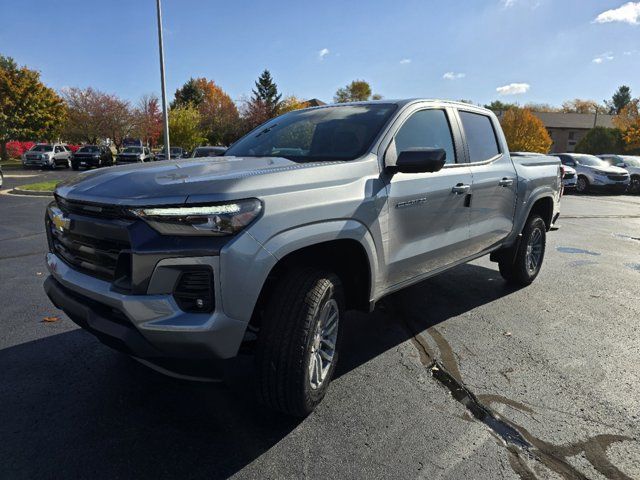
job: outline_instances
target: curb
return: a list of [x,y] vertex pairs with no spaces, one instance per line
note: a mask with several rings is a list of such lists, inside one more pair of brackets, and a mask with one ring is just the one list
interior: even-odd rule
[[13,188],[13,189],[9,191],[9,193],[14,195],[33,196],[53,196],[54,192],[52,191],[36,191],[26,190],[18,188]]

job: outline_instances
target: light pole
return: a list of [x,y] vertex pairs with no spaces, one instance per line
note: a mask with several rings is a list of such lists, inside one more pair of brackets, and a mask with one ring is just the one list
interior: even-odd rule
[[157,21],[158,31],[159,51],[160,65],[162,105],[163,109],[164,133],[164,146],[167,160],[170,160],[170,144],[169,133],[168,114],[166,98],[165,73],[164,62],[163,44],[162,23],[161,0],[156,0],[157,10]]

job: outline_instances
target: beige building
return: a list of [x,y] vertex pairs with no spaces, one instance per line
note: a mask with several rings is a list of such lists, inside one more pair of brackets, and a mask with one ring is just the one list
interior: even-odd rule
[[614,116],[605,114],[555,113],[557,112],[533,112],[536,116],[542,120],[550,135],[553,141],[551,149],[551,153],[573,152],[578,142],[587,134],[589,130],[596,126],[611,128],[615,128],[613,121]]

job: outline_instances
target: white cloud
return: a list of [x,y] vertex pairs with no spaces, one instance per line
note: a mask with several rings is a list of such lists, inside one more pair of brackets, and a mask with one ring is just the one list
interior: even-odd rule
[[606,61],[611,61],[614,59],[614,55],[610,52],[608,52],[603,54],[599,55],[594,58],[593,58],[592,62],[596,64],[601,64],[605,62]]
[[618,22],[627,23],[633,25],[640,25],[640,2],[629,2],[615,9],[610,9],[599,14],[594,21],[596,23],[607,23]]
[[501,95],[514,95],[523,94],[530,90],[530,85],[526,83],[511,83],[511,84],[496,88],[496,91]]
[[328,48],[323,48],[318,52],[318,56],[320,60],[322,60],[330,54],[330,52]]
[[413,61],[409,58],[404,58],[402,59],[401,59],[399,63],[402,64],[409,64]]
[[443,79],[448,80],[454,80],[463,78],[467,75],[465,73],[447,72],[443,75]]
[[513,7],[518,4],[523,4],[529,7],[533,10],[538,8],[540,5],[540,0],[501,0],[501,5],[502,3],[503,8],[507,9]]
[[504,7],[505,8],[509,8],[515,5],[516,1],[517,0],[501,0]]

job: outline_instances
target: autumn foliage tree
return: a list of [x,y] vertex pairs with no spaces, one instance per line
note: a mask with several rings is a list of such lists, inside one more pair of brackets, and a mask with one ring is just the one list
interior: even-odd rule
[[528,109],[512,108],[506,112],[502,118],[501,124],[510,150],[543,153],[548,153],[553,142],[546,129],[542,121],[537,117]]
[[613,119],[614,125],[622,131],[622,135],[628,150],[635,150],[640,149],[640,97],[632,100],[621,110],[619,115]]
[[567,101],[563,103],[561,111],[565,113],[579,113],[586,114],[584,113],[595,114],[596,112],[601,113],[605,113],[607,109],[602,105],[595,101],[591,100],[586,100],[577,98],[573,100]]
[[111,139],[117,148],[121,147],[123,139],[130,135],[136,125],[136,118],[129,102],[120,98],[113,94],[109,94],[92,88],[81,89],[73,87],[63,90],[63,96],[67,105],[68,114],[65,129],[65,135],[69,140],[91,143],[97,143],[103,139]]
[[54,139],[59,133],[66,113],[64,102],[53,90],[47,87],[41,82],[39,73],[24,66],[20,68],[12,58],[0,56],[0,155],[3,160],[8,158],[6,143],[10,140]]
[[205,134],[206,140],[213,145],[222,144],[228,144],[234,141],[238,135],[240,120],[238,109],[230,96],[219,87],[214,81],[203,78],[192,78],[176,91],[174,100],[171,108],[183,107],[193,107],[197,109],[200,115],[201,129]]
[[138,102],[133,113],[135,126],[134,129],[134,135],[142,139],[144,143],[154,147],[157,143],[162,132],[163,124],[163,120],[162,111],[160,107],[158,97],[153,94],[148,95],[143,95]]

